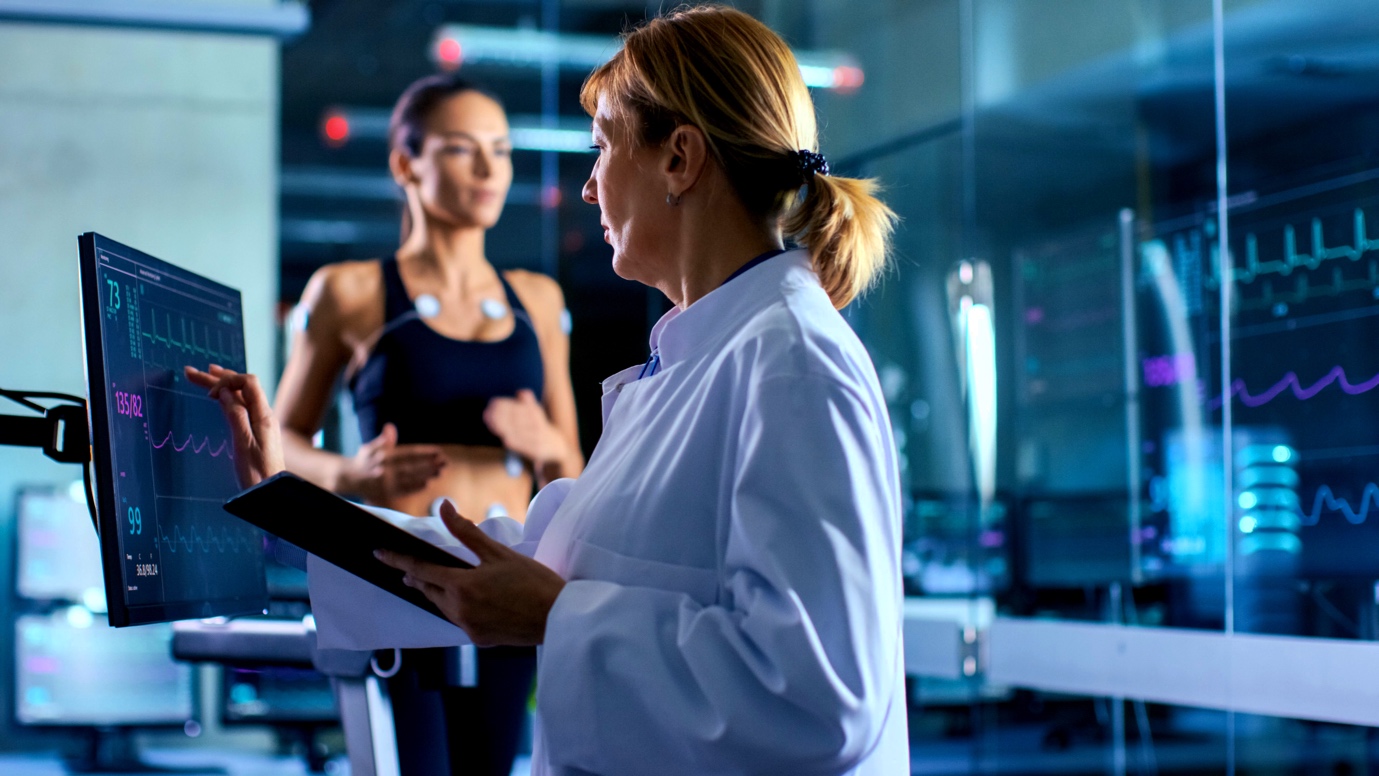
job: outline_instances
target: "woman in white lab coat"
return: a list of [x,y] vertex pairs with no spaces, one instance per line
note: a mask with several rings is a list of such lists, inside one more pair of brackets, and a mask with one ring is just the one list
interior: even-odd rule
[[[526,545],[537,541],[534,559],[501,544],[446,507],[446,525],[481,561],[475,570],[456,570],[382,553],[478,644],[541,645],[537,698],[540,726],[534,774],[903,774],[909,771],[901,640],[900,499],[894,446],[885,405],[867,352],[838,313],[882,268],[893,217],[865,181],[832,177],[818,153],[813,106],[789,48],[764,25],[733,9],[702,6],[660,17],[626,35],[624,48],[589,77],[582,95],[599,155],[583,197],[598,206],[617,274],[662,290],[676,305],[651,332],[651,359],[604,382],[604,433],[580,479],[558,481],[539,494],[527,521]],[[270,410],[246,375],[199,376],[222,399],[238,431],[241,466],[249,482],[282,468]],[[781,250],[788,236],[802,248]]]

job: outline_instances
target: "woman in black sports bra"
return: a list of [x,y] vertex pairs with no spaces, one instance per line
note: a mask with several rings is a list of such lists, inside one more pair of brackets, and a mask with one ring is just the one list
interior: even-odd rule
[[[500,512],[522,521],[535,484],[578,475],[583,466],[570,381],[564,303],[559,287],[549,277],[525,271],[498,272],[484,256],[484,233],[498,221],[513,176],[506,115],[496,98],[453,76],[432,76],[414,83],[399,100],[390,125],[390,168],[407,199],[405,239],[394,257],[329,265],[314,274],[300,302],[305,314],[276,396],[288,469],[324,487],[410,514],[426,515],[437,497],[450,497],[464,516],[477,521]],[[535,664],[530,653],[480,649],[477,688],[448,688],[444,677],[455,674],[453,650],[407,650],[403,670],[391,683],[403,776],[510,772]],[[310,440],[321,424],[340,375],[347,377],[365,444],[350,458],[313,448]]]

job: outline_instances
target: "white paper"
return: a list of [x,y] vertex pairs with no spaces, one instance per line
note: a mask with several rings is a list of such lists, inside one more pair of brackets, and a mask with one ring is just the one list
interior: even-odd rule
[[[309,591],[316,628],[318,648],[360,650],[459,646],[472,643],[460,628],[314,555],[309,555],[307,564]],[[563,479],[550,483],[531,501],[525,526],[506,516],[486,520],[478,525],[488,536],[530,557],[554,514],[568,493],[573,480]],[[365,506],[368,511],[476,566],[479,560],[451,534],[438,516],[414,517],[390,510]]]

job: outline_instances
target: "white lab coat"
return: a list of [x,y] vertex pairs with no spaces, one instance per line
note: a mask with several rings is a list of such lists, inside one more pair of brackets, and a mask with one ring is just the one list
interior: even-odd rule
[[801,250],[766,261],[689,306],[666,314],[653,330],[651,344],[662,362],[656,375],[638,380],[639,364],[604,383],[604,431],[588,465],[550,521],[534,556],[569,580],[550,614],[538,671],[537,699],[541,725],[533,776],[680,774],[842,774],[886,776],[909,773],[901,632],[901,511],[895,451],[885,404],[867,352],[827,298]]
[[[537,698],[540,723],[532,776],[758,774],[884,776],[909,773],[901,630],[902,594],[899,566],[901,514],[897,467],[888,416],[870,358],[823,291],[803,252],[795,251],[767,260],[683,310],[671,310],[653,329],[651,344],[662,362],[655,375],[638,380],[639,364],[604,381],[602,436],[580,479],[553,482],[534,499],[520,547],[568,580],[550,614],[539,660]],[[460,630],[312,557],[312,597],[321,647],[437,646],[467,642]],[[396,516],[396,521],[473,560],[435,525]],[[515,543],[514,527],[501,518],[480,525],[491,535]]]

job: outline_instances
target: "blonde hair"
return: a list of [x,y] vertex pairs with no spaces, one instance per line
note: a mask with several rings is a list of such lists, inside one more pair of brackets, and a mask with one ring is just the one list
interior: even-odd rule
[[705,134],[711,153],[726,173],[742,203],[755,215],[778,220],[785,235],[809,250],[814,268],[836,308],[843,308],[870,285],[884,267],[896,215],[876,197],[875,181],[802,172],[798,151],[817,151],[817,129],[814,107],[791,50],[779,36],[751,16],[726,6],[708,5],[681,9],[651,20],[623,35],[623,48],[588,77],[581,92],[581,105],[592,116],[602,96],[613,114],[637,128],[640,142],[659,145],[679,124],[693,125]]

